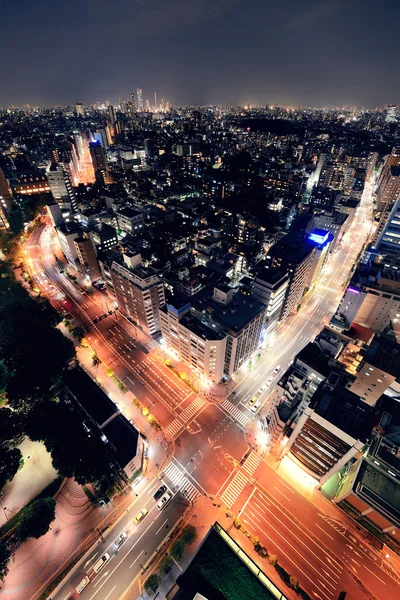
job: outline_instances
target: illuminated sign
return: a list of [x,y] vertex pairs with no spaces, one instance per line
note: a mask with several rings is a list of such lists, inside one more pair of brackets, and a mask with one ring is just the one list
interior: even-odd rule
[[347,291],[351,293],[358,294],[360,293],[360,290],[357,289],[352,287],[349,287]]
[[319,244],[323,244],[327,241],[329,236],[329,232],[322,230],[318,229],[311,232],[308,237],[310,240]]

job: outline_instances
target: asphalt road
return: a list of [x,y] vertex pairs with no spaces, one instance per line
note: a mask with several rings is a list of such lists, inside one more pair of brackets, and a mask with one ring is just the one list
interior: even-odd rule
[[[162,483],[156,477],[133,503],[109,533],[105,532],[103,536],[104,541],[99,540],[98,544],[86,558],[84,563],[70,576],[66,579],[64,584],[55,595],[51,595],[51,600],[66,600],[66,598],[79,598],[83,600],[118,600],[142,570],[157,548],[168,535],[174,525],[188,507],[188,502],[179,492],[174,494],[169,504],[161,512],[157,507],[153,495]],[[110,558],[101,571],[96,574],[93,569],[93,565],[107,552]],[[89,577],[90,582],[79,596],[75,589],[85,576]],[[134,523],[134,518],[142,508],[146,508],[149,513],[138,523]],[[119,537],[123,532],[128,535],[120,546]]]
[[[370,231],[372,216],[372,183],[366,185],[360,207],[338,250],[330,256],[326,271],[304,300],[301,310],[270,342],[270,348],[250,372],[243,371],[239,384],[231,384],[229,397],[215,406],[197,397],[148,351],[145,339],[137,340],[138,332],[120,317],[107,317],[93,325],[93,320],[107,311],[101,294],[88,297],[80,293],[75,285],[58,272],[52,255],[50,234],[38,230],[30,240],[42,244],[33,266],[38,272],[35,277],[42,289],[47,285],[42,273],[54,287],[53,294],[64,294],[64,307],[76,316],[88,330],[89,341],[106,363],[111,364],[119,378],[149,407],[175,443],[175,456],[164,469],[164,478],[174,492],[179,490],[190,503],[203,495],[209,495],[237,514],[240,510],[247,526],[257,534],[270,551],[275,550],[281,563],[298,576],[301,585],[316,598],[333,599],[342,588],[348,591],[348,597],[359,600],[364,596],[343,566],[349,564],[355,577],[366,583],[378,598],[397,597],[398,583],[379,554],[362,544],[358,538],[350,539],[349,534],[340,533],[341,511],[336,509],[336,520],[326,521],[317,503],[302,496],[257,455],[249,450],[244,437],[246,427],[254,416],[248,408],[247,402],[272,375],[273,381],[260,398],[265,405],[274,385],[291,360],[329,321],[339,303],[357,257]],[[132,551],[132,563],[147,542],[146,528],[150,526],[152,511],[136,529],[139,539],[125,542],[114,567],[103,581],[104,571],[87,588],[102,590],[101,598],[117,598],[124,579],[114,575],[119,566],[132,577],[137,567],[127,567],[130,559],[125,561],[135,540],[139,541]],[[97,592],[87,592],[87,598],[95,598]],[[273,374],[277,364],[281,368],[279,374]],[[180,517],[175,512],[171,519]]]

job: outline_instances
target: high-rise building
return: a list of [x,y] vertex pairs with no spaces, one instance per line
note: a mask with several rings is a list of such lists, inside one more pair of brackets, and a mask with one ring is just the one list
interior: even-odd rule
[[137,108],[139,111],[143,111],[144,106],[143,101],[143,93],[141,88],[137,88],[136,92],[137,96]]
[[381,252],[393,255],[400,255],[400,195],[399,195],[391,210],[383,229],[375,245],[376,249]]
[[125,113],[126,111],[126,103],[124,97],[120,97],[119,100],[120,112]]
[[253,297],[267,308],[266,313],[266,323],[267,333],[271,332],[280,320],[284,303],[289,285],[289,277],[287,273],[283,271],[277,271],[266,268],[262,268],[258,274],[255,280],[252,293]]
[[76,208],[76,197],[67,169],[65,169],[63,165],[52,163],[51,164],[47,171],[47,176],[51,192],[55,201],[60,204],[61,208]]
[[84,108],[81,102],[77,102],[76,105],[76,112],[78,116],[84,116]]
[[144,268],[141,264],[140,255],[133,256],[126,254],[124,257],[124,265],[114,261],[111,268],[111,275],[115,294],[118,305],[120,311],[129,318],[147,334],[152,336],[161,331],[160,314],[160,309],[165,305],[164,287],[158,275],[154,269],[150,268]]
[[150,109],[150,103],[149,99],[146,99],[145,105],[146,111],[149,111]]
[[393,104],[391,104],[386,106],[385,111],[385,121],[388,123],[392,123],[397,121],[397,114],[398,106]]
[[276,270],[283,270],[288,272],[290,281],[282,312],[281,318],[285,319],[292,313],[296,311],[310,282],[310,274],[315,265],[314,261],[317,247],[315,243],[307,239],[302,239],[295,233],[287,235],[270,249],[266,259],[266,263],[268,267]]
[[85,237],[81,236],[73,240],[75,247],[80,268],[84,275],[92,282],[98,280],[101,276],[99,265],[97,261],[95,250],[92,241],[89,237]]
[[157,110],[158,110],[157,95],[156,91],[155,93],[154,91],[154,109]]
[[113,105],[110,104],[108,107],[109,118],[110,122],[112,128],[115,128],[116,119],[115,117],[115,113]]
[[94,172],[101,170],[106,170],[106,161],[103,149],[100,143],[97,141],[95,142],[90,142],[89,145],[90,156],[91,156]]
[[137,105],[135,95],[133,91],[130,95],[131,99],[130,108],[132,116],[137,110]]
[[185,303],[178,308],[169,304],[160,311],[162,337],[164,342],[179,355],[182,361],[200,375],[213,382],[218,383],[224,376],[224,362],[227,338],[226,334],[217,332],[190,315],[190,303]]

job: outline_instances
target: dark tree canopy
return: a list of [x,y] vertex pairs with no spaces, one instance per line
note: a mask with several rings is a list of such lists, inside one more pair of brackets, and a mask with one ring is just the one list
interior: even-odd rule
[[51,523],[55,518],[55,511],[56,501],[52,498],[42,498],[30,504],[22,511],[22,515],[14,531],[16,537],[22,542],[30,538],[38,538],[45,534],[49,529]]

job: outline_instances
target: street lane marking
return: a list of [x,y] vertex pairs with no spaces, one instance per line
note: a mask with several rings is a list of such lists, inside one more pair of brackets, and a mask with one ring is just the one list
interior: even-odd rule
[[[282,554],[310,581],[313,586],[314,586],[322,593],[328,598],[329,598],[324,591],[319,588],[315,583],[315,581],[308,576],[294,561],[285,551],[281,549],[279,545],[269,536],[249,517],[248,518],[254,525],[260,529],[267,539],[269,539],[280,552]],[[303,558],[301,554],[293,547],[292,547],[299,556]],[[243,521],[248,524],[249,524],[247,520],[243,518]]]
[[256,490],[256,489],[254,486],[253,489],[249,497],[242,508],[242,509],[239,510],[238,515],[239,516],[245,509],[250,500],[254,494]]
[[142,551],[136,558],[130,566],[131,569],[134,564],[135,564],[142,554],[143,554],[144,550],[142,550]]
[[153,521],[148,527],[136,541],[135,543],[127,553],[120,561],[98,589],[91,597],[90,600],[94,600],[93,599],[102,588],[108,580],[113,574],[119,566],[125,559],[139,542],[153,524]]
[[274,490],[275,489],[283,496],[289,501],[290,501],[290,498],[285,494],[276,486],[274,486]]
[[168,521],[168,520],[167,518],[164,522],[159,528],[156,532],[156,536],[159,532]]
[[107,600],[112,593],[113,593],[117,586],[114,586],[112,590],[110,592],[104,599],[105,600]]
[[207,495],[207,492],[198,482],[176,458],[177,457],[173,457],[173,459],[185,472],[188,476],[189,477],[195,482],[198,487],[202,489],[205,495]]
[[[289,520],[290,520],[292,524],[296,527],[306,536],[321,550],[327,555],[328,560],[331,560],[336,562],[336,568],[342,570],[342,568],[340,564],[337,560],[332,558],[332,556],[328,554],[327,550],[326,550],[315,541],[311,536],[307,534],[305,530],[301,529],[301,527],[294,521],[292,521],[291,517],[287,515],[280,509],[278,505],[274,504],[274,507]],[[265,495],[260,492],[259,491],[259,495],[265,497],[263,496]],[[267,508],[264,510],[268,510]]]
[[280,479],[279,478],[279,483],[285,487],[292,493],[294,494],[295,493],[293,489],[288,486],[285,482]]
[[328,533],[324,531],[322,527],[321,527],[316,523],[314,524],[327,536],[331,539],[334,540],[334,538],[328,534]]
[[[302,539],[295,534],[293,530],[283,523],[271,510],[266,507],[265,510],[271,514],[281,525],[293,535],[293,537],[297,539],[299,543],[303,545],[318,561],[324,564],[322,556],[318,556]],[[271,527],[283,538],[283,535],[278,532],[273,526],[272,524],[267,521],[263,515],[259,515],[261,518],[263,520]],[[314,542],[316,546],[325,552],[322,547]],[[302,530],[301,530],[303,534],[308,535]],[[326,565],[324,566],[330,570],[330,568]],[[294,523],[293,521],[293,525],[297,525]]]

